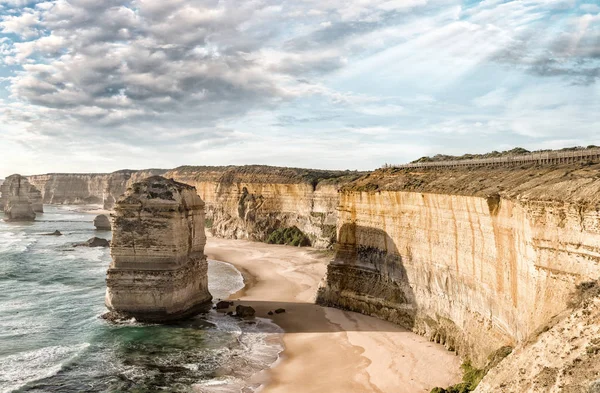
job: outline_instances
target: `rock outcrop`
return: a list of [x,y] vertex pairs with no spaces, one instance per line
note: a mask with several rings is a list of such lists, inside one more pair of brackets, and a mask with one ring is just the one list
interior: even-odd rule
[[206,241],[204,230],[204,204],[192,186],[155,176],[133,184],[117,202],[114,215],[111,253],[113,260],[107,272],[106,306],[113,312],[142,321],[164,321],[188,317],[210,307],[211,296],[208,290],[206,257],[203,252]]
[[107,240],[102,238],[94,237],[89,239],[85,242],[74,245],[77,247],[109,247],[111,242]]
[[[1,187],[0,191],[1,195],[0,200],[0,204],[5,214],[5,220],[10,221],[34,221],[36,216],[30,197],[33,193],[35,197],[35,188],[31,186],[25,177],[15,174],[6,178]],[[41,208],[36,205],[39,210]]]
[[111,224],[109,218],[105,215],[99,215],[97,216],[96,216],[93,222],[94,225],[97,230],[111,230]]

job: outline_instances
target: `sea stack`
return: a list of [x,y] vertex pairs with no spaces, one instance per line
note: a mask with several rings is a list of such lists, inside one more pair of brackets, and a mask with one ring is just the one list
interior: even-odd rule
[[204,228],[204,203],[194,187],[158,176],[153,176],[131,186],[116,203],[113,223],[111,249],[112,262],[107,273],[106,305],[111,311],[109,318],[135,318],[139,321],[160,322],[186,318],[208,309],[212,298],[208,290],[207,261],[204,251],[206,240]]
[[5,214],[4,220],[8,221],[34,221],[36,216],[30,198],[30,191],[32,187],[24,176],[16,174],[6,178],[0,189],[1,196],[0,200],[0,204]]
[[109,218],[105,215],[99,215],[94,219],[93,223],[97,231],[98,230],[111,230],[111,226]]

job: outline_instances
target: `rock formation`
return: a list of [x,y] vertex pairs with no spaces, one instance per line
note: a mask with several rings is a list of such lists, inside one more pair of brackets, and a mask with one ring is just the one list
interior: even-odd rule
[[99,215],[97,216],[96,216],[93,222],[94,225],[97,230],[111,230],[111,224],[109,218],[105,215]]
[[[600,185],[597,175],[600,165],[578,165],[519,168],[480,168],[428,171],[380,170],[343,187],[340,196],[337,253],[328,268],[327,283],[319,292],[319,302],[375,316],[398,323],[437,342],[444,344],[477,367],[484,367],[489,355],[508,345],[517,349],[505,361],[511,359],[557,315],[568,309],[569,301],[578,284],[600,279]],[[484,378],[485,392],[504,391],[503,382],[495,373],[495,384],[488,384]],[[563,344],[564,352],[556,352],[555,357],[567,356],[568,349]],[[543,370],[544,359],[537,360],[536,370]],[[600,321],[587,330],[600,332]],[[541,386],[534,392],[547,392]]]
[[0,203],[5,214],[5,220],[10,221],[34,221],[36,216],[30,199],[30,195],[35,194],[35,188],[31,186],[25,177],[16,174],[8,177],[4,181],[0,190],[1,194]]
[[79,174],[55,173],[40,175],[28,176],[29,182],[41,192],[44,203],[51,204],[102,204],[105,209],[112,209],[116,199],[126,191],[127,187],[134,183],[150,176],[163,174],[166,170],[150,169],[143,171],[124,170],[106,174]]
[[339,185],[358,177],[360,173],[348,171],[329,171],[261,166],[249,166],[205,167],[181,167],[168,171],[153,169],[138,171],[119,171],[109,174],[53,174],[29,176],[29,181],[42,190],[44,203],[63,204],[102,203],[105,209],[112,209],[116,200],[132,184],[150,176],[159,175],[194,186],[206,205],[207,228],[215,235],[223,237],[265,241],[274,230],[296,226],[310,238],[312,247],[329,248],[335,241],[335,232],[337,217],[338,189]]
[[434,170],[387,168],[357,178],[356,174],[254,166],[242,167],[179,167],[165,175],[194,186],[206,202],[207,222],[216,236],[264,241],[274,229],[296,227],[309,236],[313,247],[329,247],[336,235],[339,243],[334,260],[329,267],[326,285],[320,291],[318,299],[320,303],[357,311],[401,324],[454,351],[477,367],[485,366],[490,355],[507,346],[515,350],[483,379],[476,392],[507,392],[588,391],[599,377],[600,343],[599,294],[578,306],[570,304],[581,285],[600,279],[600,164],[588,163],[541,164],[497,167],[438,168]]
[[208,291],[207,260],[203,252],[206,241],[204,230],[204,204],[194,187],[156,176],[134,184],[116,203],[113,226],[113,239],[111,245],[112,262],[107,273],[106,305],[113,312],[142,321],[164,321],[188,317],[210,307],[211,296]]
[[195,186],[207,206],[207,218],[211,226],[210,231],[217,236],[229,238],[266,241],[271,233],[278,229],[296,227],[310,239],[310,245],[319,248],[330,248],[335,240],[339,186],[360,176],[360,173],[348,171],[328,171],[251,165],[246,166],[212,167],[180,167],[167,172],[165,176]]

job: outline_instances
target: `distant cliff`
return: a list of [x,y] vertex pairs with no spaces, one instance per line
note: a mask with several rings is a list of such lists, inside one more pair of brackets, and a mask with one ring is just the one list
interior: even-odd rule
[[206,167],[180,167],[168,172],[163,176],[194,186],[206,204],[206,217],[212,231],[216,236],[264,241],[276,229],[295,226],[308,236],[313,246],[320,248],[327,248],[335,242],[336,234],[338,194],[339,186],[359,177],[361,173],[346,171],[330,171],[290,168],[283,168],[255,165],[251,166]]
[[44,203],[53,204],[101,204],[107,209],[112,209],[116,199],[133,183],[153,175],[160,175],[194,186],[206,204],[206,223],[211,233],[223,237],[264,241],[276,229],[295,226],[309,238],[312,245],[319,248],[328,248],[335,242],[337,217],[338,189],[340,185],[356,179],[364,173],[348,171],[332,171],[250,165],[251,166],[199,167],[186,166],[167,171],[163,170],[121,171],[108,174],[52,174],[29,176],[29,181],[42,191]]
[[140,171],[124,170],[111,173],[98,174],[56,173],[28,176],[28,181],[41,191],[44,204],[102,204],[107,209],[112,209],[116,199],[126,191],[128,185],[150,176],[163,174],[166,170],[154,169]]

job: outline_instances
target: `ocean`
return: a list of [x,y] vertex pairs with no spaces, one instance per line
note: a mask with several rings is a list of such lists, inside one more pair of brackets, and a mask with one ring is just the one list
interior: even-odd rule
[[[45,206],[45,212],[38,215],[34,223],[6,223],[0,214],[0,392],[252,392],[260,389],[260,382],[249,383],[257,373],[270,367],[277,359],[282,349],[280,329],[268,320],[258,318],[252,324],[214,311],[183,322],[166,325],[142,324],[133,321],[115,326],[99,318],[104,312],[105,274],[110,261],[109,249],[72,246],[95,236],[111,239],[111,231],[96,231],[92,223],[95,216],[72,206]],[[209,288],[215,299],[225,298],[244,287],[242,275],[230,264],[209,260]],[[64,236],[45,236],[58,229]]]

